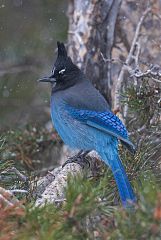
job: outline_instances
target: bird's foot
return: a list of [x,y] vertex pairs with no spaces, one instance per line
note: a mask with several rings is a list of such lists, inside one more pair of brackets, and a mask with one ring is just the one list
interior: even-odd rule
[[85,167],[87,164],[89,169],[90,167],[90,162],[86,159],[86,155],[91,151],[85,151],[85,152],[82,150],[72,157],[68,158],[68,160],[62,165],[62,169],[66,164],[71,163],[75,163],[79,164],[82,168],[86,168]]

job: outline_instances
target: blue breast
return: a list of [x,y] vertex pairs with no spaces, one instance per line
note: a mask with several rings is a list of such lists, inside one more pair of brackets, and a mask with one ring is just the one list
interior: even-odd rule
[[111,136],[106,134],[105,134],[98,130],[88,126],[84,123],[73,117],[68,112],[66,104],[65,104],[62,99],[61,102],[59,98],[59,104],[57,104],[57,100],[56,98],[55,100],[53,95],[51,98],[51,115],[53,124],[58,133],[66,145],[68,145],[72,148],[80,149],[85,150],[95,150],[99,152],[105,148],[107,148],[108,143],[116,139]]

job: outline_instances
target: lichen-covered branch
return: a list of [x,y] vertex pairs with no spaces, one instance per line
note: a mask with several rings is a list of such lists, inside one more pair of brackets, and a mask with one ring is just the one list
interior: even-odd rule
[[37,199],[35,205],[36,206],[42,206],[46,203],[52,203],[56,204],[65,201],[65,189],[67,186],[67,181],[69,176],[72,175],[72,176],[81,175],[92,176],[90,175],[94,176],[99,173],[98,172],[97,170],[99,169],[100,161],[98,161],[98,155],[93,151],[89,153],[87,157],[90,162],[90,166],[86,158],[82,166],[80,164],[76,162],[72,163],[68,163],[63,167],[61,166],[48,173],[48,174],[40,179],[37,183],[37,187],[35,193]]
[[[56,203],[60,200],[61,202],[62,198],[64,200],[65,195],[64,191],[67,185],[67,179],[70,173],[72,175],[80,174],[82,173],[82,169],[80,165],[75,163],[71,163],[73,164],[67,164],[64,168],[60,167],[56,169],[49,173],[48,174],[48,175],[38,181],[37,185],[38,185],[36,192],[38,196],[38,198],[36,201],[35,205],[37,206],[41,206],[45,204],[46,203]],[[50,179],[49,181],[49,175],[52,175]]]

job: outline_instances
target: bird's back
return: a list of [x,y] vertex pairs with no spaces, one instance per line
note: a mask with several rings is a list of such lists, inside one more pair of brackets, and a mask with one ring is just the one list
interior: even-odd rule
[[85,79],[75,85],[69,88],[65,89],[61,91],[56,92],[52,94],[53,101],[55,101],[55,104],[53,105],[58,105],[62,102],[71,106],[75,108],[81,109],[85,109],[96,111],[110,111],[110,108],[107,102],[103,96],[100,93],[92,84],[89,80]]

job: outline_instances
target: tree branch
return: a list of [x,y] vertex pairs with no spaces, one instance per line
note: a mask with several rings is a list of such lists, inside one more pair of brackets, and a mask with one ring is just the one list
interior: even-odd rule
[[[33,194],[36,195],[37,200],[36,198],[35,206],[43,206],[46,202],[48,203],[52,203],[56,204],[61,202],[65,200],[65,189],[67,186],[67,180],[69,175],[75,176],[84,174],[88,176],[95,176],[98,171],[100,160],[98,165],[98,158],[99,158],[96,152],[92,150],[84,160],[84,166],[81,165],[76,162],[72,163],[68,163],[63,167],[59,167],[50,172],[45,176],[40,179],[37,183],[37,187],[36,192]],[[90,168],[87,161],[86,158],[90,161]]]
[[[139,43],[137,43],[138,40],[142,25],[144,21],[147,16],[151,11],[151,8],[147,8],[140,19],[136,28],[135,34],[134,36],[130,50],[124,65],[122,67],[120,73],[116,82],[114,96],[114,103],[113,108],[115,112],[118,109],[120,109],[120,92],[122,84],[125,71],[126,69],[127,71],[127,67],[130,66],[130,63],[134,55],[134,52],[137,44],[138,44],[139,47]],[[137,56],[134,58],[137,58],[137,62],[138,60],[138,53]],[[139,48],[140,50],[140,47]],[[139,51],[138,52],[139,54]]]

